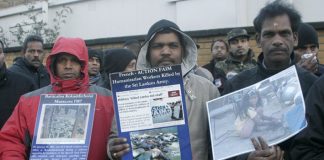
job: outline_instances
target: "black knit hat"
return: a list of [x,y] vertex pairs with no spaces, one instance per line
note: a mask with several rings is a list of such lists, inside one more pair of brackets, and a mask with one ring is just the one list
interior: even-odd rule
[[136,56],[130,50],[126,49],[119,48],[117,49],[109,49],[105,51],[104,52],[104,60],[103,71],[108,75],[111,73],[118,72],[122,72],[133,59],[136,59]]
[[318,47],[319,47],[318,36],[317,32],[314,28],[314,27],[306,23],[301,23],[298,29],[298,44],[296,48],[301,48],[308,44],[314,44]]
[[129,63],[134,59],[136,59],[136,57],[131,50],[127,49],[119,48],[115,48],[117,49],[109,49],[103,52],[103,73],[105,74],[104,77],[108,78],[106,81],[106,87],[111,90],[110,85],[109,74],[112,73],[119,72],[123,72]]
[[100,50],[96,50],[94,49],[88,48],[88,57],[89,59],[93,57],[95,57],[99,59],[101,65],[102,63],[102,54]]

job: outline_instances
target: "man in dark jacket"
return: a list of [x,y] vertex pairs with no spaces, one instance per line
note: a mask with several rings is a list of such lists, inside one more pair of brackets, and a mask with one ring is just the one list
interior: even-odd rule
[[18,74],[12,72],[7,70],[6,65],[4,61],[5,57],[4,52],[4,46],[2,41],[0,41],[0,130],[4,124],[10,116],[13,111],[15,106],[19,100],[20,96],[35,89],[35,87],[30,79],[22,75]]
[[229,47],[227,43],[224,40],[220,39],[215,39],[217,40],[213,40],[211,47],[212,60],[207,64],[202,67],[206,68],[211,73],[214,79],[213,82],[218,88],[220,92],[222,92],[225,80],[226,80],[226,76],[224,71],[222,69],[218,68],[216,68],[216,63],[223,62],[225,62],[228,57]]
[[39,88],[49,85],[50,81],[49,75],[42,63],[45,55],[43,48],[43,40],[40,36],[34,35],[29,35],[25,40],[22,47],[23,58],[21,58],[17,59],[14,63],[9,69],[10,71],[22,74],[32,79],[36,87]]
[[[256,31],[256,38],[258,46],[262,48],[262,53],[259,55],[257,67],[240,73],[234,77],[225,84],[224,94],[232,92],[256,83],[273,75],[293,65],[294,65],[294,56],[293,49],[295,44],[296,46],[298,41],[297,34],[297,30],[301,20],[299,13],[289,4],[279,0],[276,0],[263,8],[254,20],[254,27]],[[285,150],[285,153],[288,153],[292,138],[280,144],[280,148],[277,146],[269,147],[265,141],[261,138],[257,140],[253,138],[252,142],[256,150],[248,154],[236,158],[241,159],[278,159],[282,158],[282,150]],[[296,67],[304,98],[307,94],[308,90],[317,77],[311,73],[297,66]]]
[[321,76],[314,84],[309,91],[309,93],[305,101],[306,105],[306,116],[308,124],[307,128],[297,135],[292,148],[290,155],[292,159],[305,160],[320,160],[324,159],[324,116],[323,118],[324,112],[324,76]]

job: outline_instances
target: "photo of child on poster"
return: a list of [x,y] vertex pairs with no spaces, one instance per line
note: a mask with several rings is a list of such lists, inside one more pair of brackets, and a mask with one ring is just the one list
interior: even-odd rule
[[251,138],[261,136],[271,145],[277,144],[293,136],[306,127],[305,112],[305,106],[296,71],[291,69],[286,72],[274,76],[255,84],[211,101],[207,102],[208,113],[213,154],[214,159],[225,159],[254,150],[250,140]]

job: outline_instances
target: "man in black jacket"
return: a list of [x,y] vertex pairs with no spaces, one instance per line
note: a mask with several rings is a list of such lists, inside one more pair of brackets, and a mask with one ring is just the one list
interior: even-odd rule
[[22,94],[32,91],[35,88],[31,80],[23,75],[17,74],[7,70],[6,67],[4,60],[5,59],[4,52],[4,46],[2,41],[0,41],[0,130],[4,124],[10,116],[13,111],[15,106],[19,99]]
[[207,64],[206,64],[203,66],[202,67],[207,69],[212,75],[214,79],[213,82],[218,88],[220,92],[222,92],[224,84],[224,83],[226,80],[226,76],[225,72],[221,69],[216,67],[216,63],[223,62],[225,62],[228,57],[229,47],[227,43],[223,40],[221,39],[217,39],[212,41],[211,48],[212,60]]
[[[258,46],[262,49],[262,53],[259,55],[257,67],[240,73],[228,81],[225,85],[224,94],[232,92],[256,83],[273,75],[295,64],[294,63],[294,57],[293,50],[298,41],[297,34],[297,30],[301,20],[299,13],[289,4],[279,0],[276,0],[263,8],[254,20],[254,27],[256,31],[256,39]],[[283,154],[282,150],[288,153],[289,151],[290,145],[293,138],[285,141],[277,146],[269,147],[265,141],[261,138],[253,139],[252,142],[256,150],[248,154],[237,157],[237,159],[246,159],[250,160],[257,159],[281,159]],[[309,89],[317,77],[311,73],[297,66],[296,67],[304,97],[306,96]],[[286,154],[285,159],[289,157]]]
[[36,87],[39,88],[49,85],[50,81],[50,77],[42,63],[45,55],[43,48],[43,40],[40,36],[34,35],[29,35],[25,40],[23,44],[22,49],[23,57],[16,60],[13,65],[9,68],[10,71],[22,74],[32,79]]
[[308,124],[307,128],[297,135],[292,148],[290,155],[292,159],[305,160],[316,159],[324,159],[324,150],[323,152],[324,144],[324,116],[323,118],[324,112],[324,76],[321,76],[314,84],[311,88],[307,97],[305,101],[307,107],[306,110],[306,116]]

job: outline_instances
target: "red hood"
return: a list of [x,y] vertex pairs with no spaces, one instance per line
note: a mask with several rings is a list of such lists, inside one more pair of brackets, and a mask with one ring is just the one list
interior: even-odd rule
[[[56,40],[56,41],[51,52],[46,61],[46,67],[49,72],[54,91],[65,92],[76,92],[80,91],[80,89],[88,88],[89,84],[88,67],[88,51],[85,43],[83,39],[77,38],[71,38],[61,37]],[[54,73],[52,69],[53,65],[53,58],[60,53],[68,53],[75,56],[83,63],[81,71],[84,76],[80,79],[70,80],[63,80],[58,77],[54,75]]]

